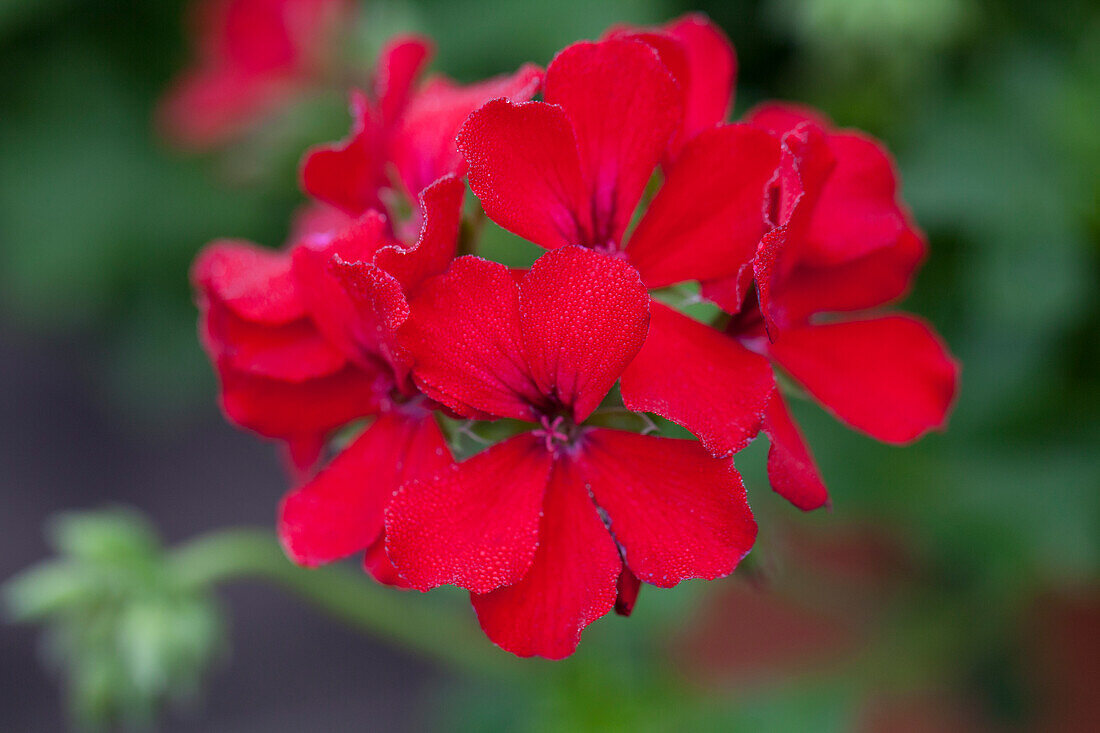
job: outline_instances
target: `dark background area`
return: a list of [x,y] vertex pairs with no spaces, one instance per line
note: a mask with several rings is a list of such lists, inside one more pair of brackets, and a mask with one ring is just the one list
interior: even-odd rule
[[[931,237],[931,257],[905,307],[932,320],[964,364],[961,396],[949,431],[903,449],[885,447],[852,433],[809,404],[796,409],[835,498],[832,515],[795,516],[766,490],[758,445],[740,462],[763,533],[756,555],[767,568],[781,527],[875,527],[902,541],[921,569],[903,607],[959,609],[935,629],[949,634],[988,624],[991,637],[945,664],[945,680],[959,680],[986,727],[1039,728],[1052,704],[1031,674],[1041,666],[1020,639],[1043,634],[1030,625],[1053,596],[1096,609],[1100,560],[1100,220],[1100,9],[1085,0],[1039,4],[965,0],[681,2],[376,1],[365,6],[355,48],[367,60],[393,30],[421,30],[439,44],[434,69],[467,81],[530,61],[545,64],[556,49],[617,22],[662,22],[690,9],[706,10],[737,46],[740,67],[735,117],[761,98],[778,97],[820,106],[842,125],[863,127],[886,141],[899,160],[906,198]],[[237,236],[277,246],[298,204],[294,166],[306,145],[343,136],[347,123],[340,91],[324,88],[230,148],[193,156],[158,139],[151,119],[158,98],[189,56],[181,2],[16,0],[0,7],[0,365],[0,579],[49,555],[41,527],[54,512],[124,503],[148,514],[169,543],[236,523],[269,527],[286,482],[273,447],[227,426],[216,411],[214,383],[196,338],[186,269],[199,246],[214,237]],[[245,582],[220,593],[230,619],[231,653],[211,674],[201,705],[167,716],[165,730],[425,730],[446,718],[458,729],[488,729],[475,711],[507,702],[489,684],[468,689],[450,672],[342,627],[276,590]],[[36,628],[0,626],[0,727],[14,731],[58,731],[66,719],[56,678],[40,666]],[[823,729],[847,730],[867,688],[824,674],[805,684],[784,683],[736,721],[762,730],[789,730],[813,720]],[[1100,636],[1097,614],[1082,613],[1071,642],[1093,649]],[[704,686],[734,700],[721,659]],[[1063,659],[1050,675],[1100,683]],[[559,710],[561,702],[540,700],[530,710]],[[720,600],[706,604],[722,623]],[[683,633],[699,620],[685,611]]]
[[[60,342],[9,332],[4,334],[2,425],[0,456],[4,467],[5,507],[2,572],[4,578],[48,554],[42,532],[45,519],[57,512],[116,503],[137,507],[153,516],[167,539],[173,542],[222,525],[269,523],[285,478],[269,447],[229,427],[213,409],[198,409],[169,434],[152,435],[120,420],[93,397],[97,372],[89,367],[101,347],[87,340]],[[368,710],[371,730],[422,730],[426,721],[418,711],[440,675],[431,667],[335,623],[292,598],[255,582],[230,586],[222,596],[231,613],[232,651],[216,670],[202,706],[171,718],[166,730],[193,731],[361,730]],[[42,670],[38,629],[5,627],[0,665],[0,720],[8,731],[53,731],[65,728],[57,676]]]

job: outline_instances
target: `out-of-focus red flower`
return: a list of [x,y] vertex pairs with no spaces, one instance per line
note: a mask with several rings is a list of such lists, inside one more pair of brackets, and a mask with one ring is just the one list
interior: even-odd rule
[[507,267],[471,256],[457,259],[447,273],[425,284],[411,303],[411,314],[399,334],[414,361],[413,379],[423,392],[460,415],[476,419],[510,418],[534,423],[534,429],[497,444],[429,480],[408,482],[397,492],[385,516],[388,557],[411,586],[423,590],[449,583],[469,589],[482,627],[494,642],[517,655],[559,658],[572,654],[586,625],[617,607],[629,613],[640,581],[668,588],[687,578],[716,578],[730,573],[752,545],[757,530],[732,462],[713,458],[695,441],[662,438],[584,425],[646,339],[649,297],[636,271],[622,259],[573,245],[545,254],[519,280]]
[[490,99],[503,98],[524,101],[538,92],[542,79],[541,69],[528,63],[515,73],[463,87],[443,77],[434,77],[417,88],[416,83],[431,54],[430,42],[417,36],[393,39],[381,52],[370,92],[355,90],[351,96],[352,132],[344,142],[316,147],[305,156],[301,173],[303,189],[315,198],[356,217],[371,208],[385,210],[385,195],[388,190],[403,192],[411,201],[426,185],[446,174],[463,175],[463,164],[453,142],[459,128],[469,113]]
[[[280,508],[279,532],[289,555],[300,564],[315,565],[366,549],[380,539],[383,507],[394,490],[408,478],[432,474],[452,459],[430,409],[433,403],[420,396],[409,376],[409,360],[393,337],[408,311],[404,293],[415,293],[423,280],[444,270],[455,253],[464,187],[458,178],[444,177],[424,190],[421,197],[423,229],[414,244],[402,244],[391,239],[383,216],[373,211],[334,232],[331,214],[299,223],[303,236],[282,252],[267,250],[245,242],[223,241],[210,244],[196,261],[192,274],[201,308],[201,338],[220,378],[222,407],[230,422],[285,443],[295,464],[303,472],[316,463],[329,433],[357,418],[377,416],[373,424],[322,471],[287,496]],[[368,556],[368,568],[390,581],[393,575],[375,553]]]
[[1027,693],[1027,705],[1015,714],[1023,718],[998,726],[986,700],[966,696],[957,689],[877,696],[867,703],[862,711],[859,730],[868,733],[963,731],[970,733],[1007,729],[1038,731],[1042,733],[1084,733],[1096,730],[1100,719],[1100,701],[1095,693],[1100,679],[1100,589],[1094,585],[1047,588],[1033,599],[1021,617],[1016,651],[1023,692]]
[[1100,587],[1094,586],[1081,588],[1065,588],[1044,593],[1037,598],[1026,617],[1021,633],[1026,654],[1028,679],[1036,693],[1035,730],[1053,733],[1082,733],[1095,730],[1100,720],[1100,700],[1095,693],[1100,682]]
[[198,149],[217,146],[243,131],[290,100],[323,74],[325,63],[341,24],[351,15],[352,5],[348,0],[199,0],[193,7],[194,65],[177,79],[160,104],[159,121],[166,136],[178,144]]
[[881,618],[890,601],[917,576],[916,562],[896,535],[872,526],[846,525],[823,531],[781,526],[772,533],[767,562],[773,569],[756,578],[735,578],[714,593],[677,645],[684,672],[701,684],[710,687],[770,679],[779,681],[843,665],[859,653],[881,629]]
[[[954,691],[933,689],[899,694],[884,694],[867,701],[856,723],[856,733],[990,733],[996,729],[984,716],[979,706]],[[1063,732],[1070,729],[1055,729]]]
[[[560,52],[547,69],[544,102],[516,103],[494,100],[472,114],[459,134],[459,148],[469,164],[469,182],[489,217],[505,228],[548,249],[576,243],[625,258],[638,269],[647,288],[660,288],[692,279],[720,279],[746,270],[767,227],[764,212],[765,189],[780,161],[779,141],[765,131],[746,125],[712,125],[685,141],[674,163],[666,165],[664,181],[629,237],[624,236],[646,187],[683,120],[684,93],[651,44],[634,37],[619,37],[595,43],[577,43]],[[642,352],[647,369],[627,368],[621,385],[624,402],[632,410],[658,413],[689,428],[715,456],[727,456],[744,447],[757,434],[775,383],[766,359],[742,348],[719,332],[654,301],[648,341]]]
[[[912,594],[927,582],[919,560],[898,533],[878,525],[848,524],[830,528],[789,527],[773,533],[766,569],[760,576],[732,580],[711,595],[695,622],[677,639],[674,653],[684,674],[703,687],[717,690],[736,689],[748,684],[786,686],[809,679],[834,678],[859,669],[880,642],[892,649],[895,642],[894,612],[912,606]],[[888,682],[873,679],[856,706],[853,729],[870,733],[952,731],[976,733],[996,730],[981,699],[957,680],[967,678],[967,668],[940,669],[931,680],[905,676]],[[1045,652],[1051,639],[1043,630],[1055,627],[1038,624],[1027,627],[1032,646]],[[1062,675],[1048,680],[1053,688],[1062,688]],[[1075,666],[1062,671],[1068,678],[1082,669]],[[1086,645],[1077,659],[1089,656]],[[1053,727],[1048,730],[1074,730],[1066,727]]]
[[702,610],[697,626],[682,641],[685,659],[684,670],[708,686],[756,682],[767,679],[782,678],[824,666],[851,653],[862,640],[849,624],[832,614],[783,595],[734,580],[718,591],[711,603]]

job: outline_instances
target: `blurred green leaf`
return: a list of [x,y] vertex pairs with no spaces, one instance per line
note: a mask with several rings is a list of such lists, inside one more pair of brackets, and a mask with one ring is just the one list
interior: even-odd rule
[[6,614],[11,620],[19,622],[41,621],[48,617],[87,600],[94,591],[91,578],[83,574],[78,565],[61,562],[53,562],[37,566],[10,579],[3,585],[3,598]]
[[71,708],[75,721],[83,726],[150,725],[163,704],[197,695],[200,681],[223,644],[222,618],[208,587],[183,582],[150,525],[137,514],[122,510],[66,514],[53,522],[50,536],[62,557],[27,570],[3,584],[2,591],[8,615],[15,621],[44,623],[51,660],[68,678]]
[[60,515],[51,521],[48,533],[56,550],[75,559],[95,563],[124,563],[151,557],[161,550],[158,536],[144,517],[123,508],[92,513],[71,513]]

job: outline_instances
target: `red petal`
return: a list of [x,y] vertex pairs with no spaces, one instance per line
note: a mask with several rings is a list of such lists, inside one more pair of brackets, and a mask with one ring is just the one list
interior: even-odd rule
[[530,370],[541,391],[572,411],[574,422],[582,423],[599,404],[645,342],[649,317],[649,296],[636,271],[622,259],[578,246],[571,246],[550,252],[539,258],[524,278],[520,288],[521,327]]
[[685,88],[685,104],[682,141],[687,141],[700,132],[725,121],[729,111],[737,69],[736,57],[733,46],[722,30],[702,13],[692,13],[665,25],[666,32],[681,43],[686,53],[690,76],[687,84],[678,79]]
[[779,142],[769,134],[746,125],[726,125],[702,132],[686,145],[630,239],[627,252],[649,288],[658,288],[689,280],[711,280],[735,275],[751,260],[766,229],[765,213],[766,189],[779,162]]
[[608,520],[611,533],[623,549],[625,563],[639,580],[661,587],[670,587],[688,578],[715,579],[729,574],[752,547],[757,531],[740,478],[729,460],[712,458],[697,441],[662,438],[615,430],[595,429],[586,434],[579,462],[586,483]]
[[380,535],[367,549],[363,558],[363,569],[379,583],[401,589],[410,589],[411,587],[400,575],[389,559],[386,553],[384,536]]
[[406,291],[414,291],[426,278],[442,273],[455,256],[460,228],[465,187],[461,180],[451,175],[446,175],[435,181],[421,191],[419,197],[421,227],[417,241],[411,246],[392,245],[381,248],[374,256],[374,263],[383,270],[396,278]]
[[205,307],[203,341],[214,360],[224,359],[233,369],[258,376],[294,382],[320,377],[336,372],[347,363],[347,359],[324,338],[309,319],[302,318],[282,325],[263,325],[243,320],[218,300],[211,300]]
[[187,72],[175,80],[157,108],[157,124],[165,136],[175,144],[194,150],[201,150],[219,146],[246,132],[289,100],[297,90],[297,85],[284,73],[257,73],[239,69],[205,68]]
[[429,40],[418,36],[399,36],[390,40],[380,53],[375,72],[374,97],[378,102],[379,113],[384,124],[391,124],[403,114],[412,95],[413,84],[429,60],[433,50]]
[[295,213],[287,240],[287,246],[292,247],[303,239],[315,236],[332,236],[337,232],[351,226],[355,220],[340,210],[329,205],[315,202],[309,202],[299,207]]
[[791,272],[802,260],[808,244],[808,234],[817,203],[835,164],[824,133],[810,122],[804,122],[785,134],[782,140],[782,160],[776,172],[774,199],[776,206],[771,218],[777,226],[762,239],[753,263],[753,270],[757,288],[757,299],[769,333],[773,337],[780,326],[789,325],[780,295]]
[[221,23],[221,27],[209,50],[229,65],[252,69],[294,68],[305,69],[323,49],[323,45],[332,41],[331,34],[337,27],[338,22],[349,19],[350,4],[342,0],[234,0],[230,2],[207,3],[214,8],[206,18],[207,22]]
[[287,440],[282,451],[284,466],[293,483],[297,484],[306,480],[313,475],[314,469],[323,455],[327,441],[327,436],[323,433],[316,433],[296,436]]
[[582,632],[590,623],[605,615],[615,606],[617,581],[622,565],[615,543],[602,523],[582,481],[568,461],[557,461],[549,479],[540,526],[538,548],[528,571],[516,582],[484,595],[473,595],[471,599],[483,629],[492,641],[507,651],[525,657],[537,655],[553,659],[566,657],[575,651]]
[[783,135],[782,140],[783,155],[780,168],[777,172],[777,184],[782,189],[779,193],[779,209],[774,221],[779,224],[793,223],[795,204],[799,205],[811,216],[836,167],[837,161],[830,144],[831,137],[821,128],[808,121],[797,126]]
[[750,114],[748,119],[754,126],[782,137],[778,165],[766,189],[763,204],[765,223],[773,228],[761,237],[749,267],[742,267],[733,272],[703,281],[700,294],[730,314],[739,314],[754,280],[756,285],[756,299],[769,331],[775,330],[775,320],[779,314],[772,297],[773,288],[780,286],[797,259],[797,249],[803,243],[815,202],[833,163],[823,131],[800,118],[799,125],[781,110],[783,122],[790,122],[798,129],[773,131]]
[[[693,92],[691,84],[693,75],[687,51],[682,40],[674,37],[664,29],[641,30],[627,28],[611,31],[607,38],[631,39],[643,42],[652,47],[669,73],[677,81],[686,105]],[[666,165],[676,158],[685,142],[702,129],[694,129],[689,132],[685,126],[675,131],[669,142],[663,161]]]
[[589,189],[594,229],[591,241],[572,241],[577,244],[598,245],[619,244],[645,188],[682,118],[681,93],[676,83],[651,46],[632,39],[611,39],[596,43],[578,42],[559,52],[547,69],[544,97],[547,103],[559,105],[565,112],[575,132],[583,172]]
[[[784,327],[789,325],[781,301],[775,297],[774,292],[783,288],[786,271],[790,268],[788,255],[791,249],[797,246],[796,235],[798,225],[796,220],[795,231],[788,224],[782,225],[768,232],[761,240],[752,264],[756,301],[769,337],[778,332],[780,322]],[[714,298],[716,303],[723,307],[727,304],[720,299],[728,294],[721,283],[715,288],[704,288],[702,292],[707,297]]]
[[781,135],[807,121],[828,133],[827,144],[836,164],[828,178],[815,205],[805,250],[800,253],[800,263],[818,267],[834,265],[864,256],[880,248],[891,246],[908,230],[908,214],[898,201],[896,164],[880,141],[858,132],[831,132],[832,126],[824,116],[812,109],[771,103],[756,108],[745,119],[753,124]]
[[218,370],[221,383],[221,403],[229,421],[268,437],[287,439],[327,432],[356,418],[376,413],[392,385],[392,377],[381,371],[369,373],[350,365],[342,370],[326,377],[295,383],[247,375],[220,364]]
[[350,359],[362,364],[377,358],[384,335],[379,329],[378,317],[372,308],[364,308],[349,295],[343,279],[336,270],[339,260],[370,262],[380,248],[388,245],[385,217],[371,210],[354,224],[333,237],[307,239],[293,251],[293,272],[302,298],[319,330]]
[[286,495],[279,508],[278,529],[280,540],[289,557],[296,563],[312,567],[339,559],[366,548],[377,539],[383,528],[383,511],[394,493],[404,481],[416,478],[428,478],[451,465],[452,459],[433,415],[427,412],[413,416],[389,412],[381,416],[309,482]]
[[896,166],[885,148],[877,141],[860,133],[829,134],[829,146],[836,160],[836,165],[818,200],[808,234],[809,246],[803,261],[811,265],[831,265],[861,257],[881,248],[893,245],[906,230],[907,213],[898,205]]
[[628,568],[624,566],[617,582],[617,596],[615,604],[615,610],[618,615],[626,617],[630,616],[636,603],[641,584],[638,578]]
[[832,266],[819,268],[796,267],[784,284],[778,300],[787,320],[796,322],[816,313],[866,310],[902,298],[909,290],[914,275],[926,255],[926,242],[916,230],[907,229],[893,245],[880,248],[860,258]]
[[770,402],[764,419],[763,428],[769,439],[768,470],[769,480],[773,489],[797,507],[806,511],[818,508],[828,502],[829,497],[812,455],[791,417],[781,394],[777,392]]
[[386,168],[390,158],[393,128],[407,106],[413,84],[431,52],[426,40],[415,37],[403,37],[392,40],[380,55],[374,89],[377,106],[362,92],[353,91],[351,96],[352,130],[348,137],[340,143],[315,147],[304,158],[301,175],[302,188],[313,197],[336,207],[356,218],[369,209],[384,209],[379,193],[389,185]]
[[[420,198],[422,227],[418,241],[410,246],[396,244],[383,246],[374,253],[372,262],[348,262],[336,256],[331,266],[348,299],[358,331],[357,341],[366,342],[393,366],[399,386],[404,389],[412,359],[398,342],[396,331],[407,319],[409,314],[408,294],[414,294],[422,281],[445,270],[455,253],[461,220],[461,207],[465,188],[462,182],[452,176],[445,176],[422,191]],[[344,301],[343,296],[334,301]]]
[[387,185],[386,171],[388,135],[378,115],[363,92],[353,91],[351,97],[352,130],[348,138],[337,144],[317,146],[307,151],[302,164],[300,176],[302,189],[315,199],[336,207],[352,217],[358,217],[369,209],[384,209],[378,192]]
[[552,461],[550,454],[536,437],[526,433],[497,444],[429,480],[408,482],[398,490],[386,512],[387,551],[391,560],[411,586],[423,590],[452,583],[476,592],[487,592],[516,582],[529,570],[539,542],[539,518]]
[[780,137],[804,122],[809,122],[824,130],[832,129],[832,123],[824,114],[809,107],[782,102],[769,101],[756,106],[745,115],[744,122],[768,131]]
[[762,417],[774,386],[772,371],[766,360],[720,332],[654,301],[651,305],[651,326],[645,345],[622,375],[621,388],[624,405],[632,411],[655,413],[685,427],[699,438],[707,449],[716,456],[727,456],[745,447],[759,431]]
[[196,258],[191,270],[191,278],[195,287],[216,297],[243,319],[268,324],[283,324],[305,316],[305,307],[299,296],[291,271],[291,259],[286,253],[266,249],[244,241],[220,240],[207,245]]
[[415,391],[410,381],[411,358],[399,341],[396,330],[408,316],[409,310],[404,291],[398,281],[375,264],[361,261],[347,262],[337,256],[333,259],[330,269],[344,291],[330,302],[347,311],[347,344],[353,348],[359,348],[362,355],[372,354],[392,367],[396,388],[409,395]]
[[241,132],[284,103],[315,75],[318,60],[323,56],[337,23],[349,15],[350,6],[341,0],[306,0],[302,2],[273,2],[262,0],[236,0],[232,2],[214,0],[194,4],[192,32],[196,48],[196,65],[178,78],[161,104],[158,115],[167,135],[175,142],[199,148],[216,145]]
[[411,304],[411,314],[397,336],[414,361],[414,379],[424,393],[464,416],[483,419],[492,416],[534,420],[533,405],[543,405],[546,400],[530,375],[520,327],[519,289],[507,267],[471,256],[456,259],[447,273],[427,281]]
[[412,197],[439,177],[447,174],[462,175],[466,169],[455,142],[459,130],[469,115],[489,100],[503,98],[516,102],[528,101],[538,91],[542,81],[542,69],[528,63],[514,74],[501,76],[468,86],[458,86],[443,78],[433,79],[413,98],[393,138],[390,157],[394,162],[407,190]]
[[652,46],[683,92],[684,100],[684,117],[682,126],[669,145],[669,158],[675,159],[683,145],[699,133],[724,122],[729,111],[736,72],[736,58],[732,45],[723,32],[702,13],[692,13],[670,22],[661,28],[648,30],[617,29],[607,35],[612,38],[634,38]]
[[585,241],[591,228],[587,193],[583,182],[575,137],[568,118],[559,107],[539,102],[514,104],[506,100],[494,100],[472,113],[460,130],[457,141],[458,147],[468,166],[468,177],[471,189],[479,199],[487,215],[503,228],[544,247],[551,248]]
[[[754,281],[753,267],[755,263],[755,258],[752,263],[748,263],[735,274],[721,279],[701,283],[700,294],[703,298],[715,304],[728,314],[735,315],[739,313]],[[765,239],[773,233],[769,232]]]
[[769,347],[772,357],[836,416],[853,427],[885,442],[906,443],[944,424],[956,393],[958,366],[936,334],[922,321],[910,316],[891,316],[882,318],[807,326],[787,330]]

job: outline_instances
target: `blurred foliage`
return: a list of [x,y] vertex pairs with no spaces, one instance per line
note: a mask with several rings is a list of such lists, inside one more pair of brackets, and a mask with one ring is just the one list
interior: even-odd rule
[[186,582],[168,562],[156,535],[142,518],[124,511],[64,515],[53,522],[49,537],[60,557],[24,572],[3,585],[4,600],[8,616],[16,621],[45,623],[47,630],[45,650],[48,662],[66,676],[73,720],[90,727],[121,725],[151,726],[164,703],[185,701],[198,695],[202,678],[222,644],[221,616],[208,590]]
[[[797,516],[767,490],[760,443],[738,458],[763,530],[750,564],[756,582],[781,587],[789,571],[773,562],[775,527],[785,522],[812,529],[852,522],[897,530],[923,570],[901,610],[888,611],[883,639],[904,639],[894,665],[915,684],[958,682],[994,720],[1016,722],[1028,713],[1017,629],[1029,600],[1051,587],[1095,584],[1100,570],[1100,343],[1100,143],[1096,120],[1100,94],[1100,8],[1087,0],[1037,4],[996,0],[746,0],[742,2],[659,0],[595,3],[578,0],[377,0],[367,4],[353,53],[368,60],[390,32],[420,29],[438,43],[435,69],[464,80],[517,67],[523,61],[546,63],[556,50],[576,38],[598,36],[610,23],[653,23],[698,8],[723,25],[737,47],[740,65],[736,113],[769,96],[819,105],[841,125],[861,127],[886,140],[900,162],[905,196],[932,243],[930,259],[905,306],[933,321],[964,364],[962,393],[949,431],[903,449],[877,444],[844,428],[810,403],[794,406],[834,495],[834,513]],[[129,419],[170,425],[213,397],[212,381],[197,345],[186,274],[192,256],[207,239],[232,235],[277,246],[301,197],[295,186],[296,159],[306,144],[342,137],[348,125],[338,89],[321,90],[232,148],[194,158],[170,149],[155,137],[150,119],[158,95],[187,58],[180,1],[135,4],[121,0],[16,0],[0,9],[0,99],[0,309],[16,328],[60,338],[87,331],[104,340],[104,393]],[[689,584],[672,592],[645,588],[633,619],[595,623],[575,658],[554,667],[550,683],[508,694],[471,682],[445,696],[442,717],[468,730],[542,730],[615,729],[687,729],[848,730],[879,675],[848,663],[785,684],[703,691],[661,661],[669,650],[651,646],[691,624],[708,588]],[[130,623],[136,634],[164,634],[160,618],[180,610],[161,597],[130,622],[113,610],[108,630],[61,634],[67,649],[87,648],[88,669],[73,680],[85,705],[101,705],[118,664],[162,664],[100,654],[97,639]],[[516,266],[530,261],[537,250],[489,224],[484,245],[489,255]],[[24,615],[49,615],[75,601],[45,592],[20,597]],[[38,579],[41,588],[81,594],[61,565]],[[71,559],[105,570],[114,564],[67,546]],[[170,665],[148,678],[160,685],[181,679]],[[150,648],[169,649],[179,640],[169,635]]]

